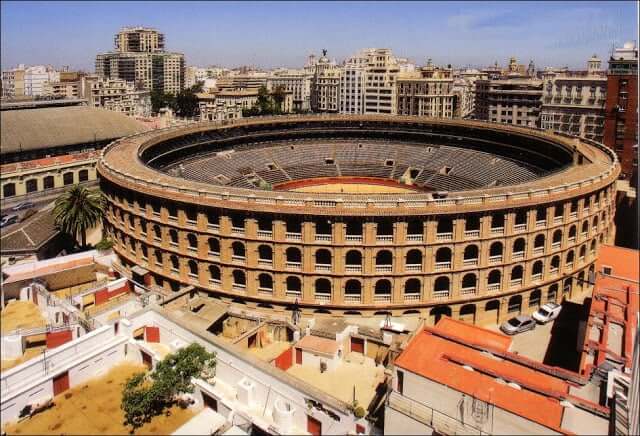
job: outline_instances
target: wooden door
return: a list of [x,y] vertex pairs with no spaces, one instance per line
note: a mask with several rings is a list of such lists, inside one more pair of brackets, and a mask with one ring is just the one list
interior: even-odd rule
[[32,287],[31,293],[32,291],[32,297],[33,303],[37,305],[38,303],[38,295],[36,291]]
[[148,342],[152,342],[156,343],[160,341],[160,335],[159,328],[157,327],[145,327],[145,331],[146,341]]
[[300,348],[296,348],[296,364],[302,364],[302,351]]
[[356,352],[364,354],[364,339],[360,338],[351,337],[351,352]]
[[253,334],[255,335],[251,335],[248,339],[248,348],[252,348],[256,347],[257,334]]
[[141,351],[142,359],[143,363],[148,369],[152,369],[152,357],[147,353],[143,351]]
[[203,392],[204,393],[202,393],[204,406],[211,409],[212,410],[217,412],[218,411],[218,407],[217,400],[214,398],[208,395]]
[[65,391],[69,389],[70,385],[68,372],[65,372],[53,378],[53,389],[54,397]]
[[307,415],[307,431],[312,435],[317,436],[321,436],[322,426],[320,421],[312,417]]

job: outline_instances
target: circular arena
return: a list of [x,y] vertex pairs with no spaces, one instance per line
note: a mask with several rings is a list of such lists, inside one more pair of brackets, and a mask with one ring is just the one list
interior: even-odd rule
[[303,314],[326,314],[336,316],[419,314],[433,323],[443,315],[481,324],[495,323],[587,289],[600,245],[614,240],[615,182],[620,169],[614,154],[599,143],[528,128],[463,120],[441,120],[411,117],[312,115],[246,119],[157,130],[122,138],[105,148],[98,164],[101,186],[108,200],[105,228],[126,271],[138,266],[148,271],[146,283],[168,294],[188,285],[221,300],[273,311],[301,310]]

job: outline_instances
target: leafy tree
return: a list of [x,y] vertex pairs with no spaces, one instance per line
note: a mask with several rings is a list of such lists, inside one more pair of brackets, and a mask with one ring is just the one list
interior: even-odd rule
[[196,85],[192,88],[184,89],[178,93],[175,100],[176,112],[181,116],[190,118],[194,116],[198,111],[198,98],[193,90],[198,86]]
[[282,113],[283,109],[282,105],[284,101],[285,97],[285,90],[284,86],[281,85],[276,87],[273,93],[272,97],[275,108],[275,113]]
[[211,372],[216,366],[215,353],[208,352],[199,344],[193,343],[188,346],[168,355],[156,365],[155,370],[149,374],[139,373],[132,376],[126,383],[123,392],[121,407],[125,415],[125,425],[130,425],[135,430],[161,413],[175,402],[177,396],[182,393],[193,393],[194,387],[191,378],[200,376],[204,371]]
[[75,185],[68,190],[56,199],[53,211],[56,226],[62,231],[76,238],[80,235],[82,247],[86,246],[86,233],[88,229],[92,228],[102,219],[104,211],[104,198],[101,192],[97,190],[90,190],[85,187],[79,185]]
[[151,90],[151,97],[152,113],[157,114],[160,110],[161,109],[166,106],[166,102],[165,95],[162,91],[157,90],[153,90],[152,92]]
[[259,88],[258,93],[257,104],[259,111],[260,115],[266,115],[271,114],[273,110],[272,107],[271,101],[268,90],[264,85]]

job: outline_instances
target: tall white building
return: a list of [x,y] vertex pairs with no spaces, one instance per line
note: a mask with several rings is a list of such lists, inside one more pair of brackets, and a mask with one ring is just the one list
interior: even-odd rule
[[54,67],[39,65],[29,67],[24,70],[24,95],[26,96],[37,97],[45,94],[45,85],[49,82],[55,82],[59,81],[59,73],[52,68]]
[[397,61],[390,49],[368,49],[365,50],[368,61],[365,77],[364,108],[364,113],[397,114],[396,101],[396,82],[399,71],[399,66]]
[[297,70],[287,69],[274,72],[267,80],[267,88],[272,91],[279,87],[283,87],[287,91],[292,93],[294,111],[306,111],[310,110],[311,102],[311,88],[313,76],[314,75],[305,70]]
[[326,50],[323,50],[323,56],[314,64],[314,75],[312,81],[311,109],[315,112],[324,112],[337,113],[339,110],[339,105],[340,93],[339,95],[341,70],[334,61],[330,61],[326,56]]
[[427,65],[417,71],[404,73],[397,78],[397,115],[410,115],[443,118],[452,118],[454,114],[454,107],[453,78],[451,68],[443,68],[435,67],[429,58]]
[[606,72],[601,70],[601,61],[594,55],[588,62],[587,71],[560,71],[548,70],[543,73],[543,90],[541,116],[541,128],[580,136],[600,142],[603,141],[607,79]]

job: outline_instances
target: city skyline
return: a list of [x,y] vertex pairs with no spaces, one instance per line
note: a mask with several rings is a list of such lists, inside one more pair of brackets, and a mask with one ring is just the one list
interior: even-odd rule
[[[126,15],[111,3],[99,2],[91,3],[59,2],[43,3],[2,1],[2,69],[20,64],[49,64],[93,71],[95,53],[113,49],[112,34],[123,26],[140,25],[156,28],[165,33],[167,49],[185,53],[187,65],[220,65],[228,67],[251,65],[262,68],[302,66],[310,53],[320,54],[321,49],[327,49],[329,57],[341,61],[363,47],[389,47],[397,55],[422,65],[429,57],[437,64],[451,64],[458,67],[490,65],[494,62],[504,66],[510,56],[515,56],[523,64],[533,59],[537,67],[560,66],[584,69],[587,58],[595,54],[606,60],[612,45],[619,45],[636,35],[636,6],[634,2],[570,3],[546,3],[544,8],[533,2],[456,3],[436,2],[365,3],[361,2],[301,3],[275,2],[213,2],[161,3],[161,7],[150,9],[139,2],[117,3],[128,8]],[[69,27],[67,19],[71,14],[81,19]]]

